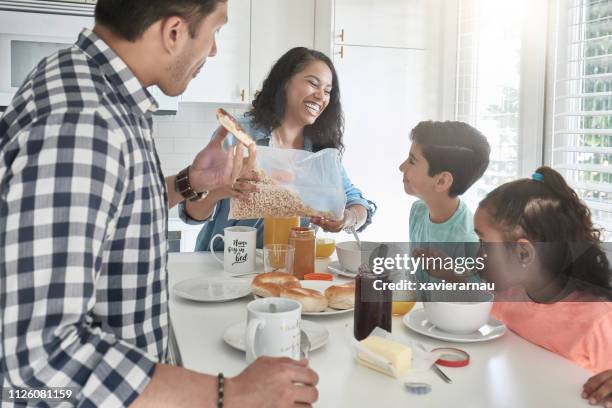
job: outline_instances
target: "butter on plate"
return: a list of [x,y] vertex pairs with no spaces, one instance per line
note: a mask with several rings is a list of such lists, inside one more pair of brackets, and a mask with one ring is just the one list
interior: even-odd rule
[[[376,355],[378,359],[374,358],[363,352],[358,352],[358,362],[368,367],[394,377],[398,377],[411,368],[411,363],[412,355],[410,347],[395,341],[372,335],[359,342],[359,344],[370,352]],[[384,361],[387,364],[380,364]]]

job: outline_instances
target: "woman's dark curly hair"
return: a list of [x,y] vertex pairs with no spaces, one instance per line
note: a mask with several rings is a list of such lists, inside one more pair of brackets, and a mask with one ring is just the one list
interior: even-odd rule
[[543,180],[520,179],[502,185],[489,193],[479,204],[479,208],[486,210],[494,222],[503,232],[507,243],[514,242],[523,237],[538,245],[544,266],[550,270],[559,272],[568,277],[575,278],[602,290],[610,296],[611,278],[610,264],[601,246],[601,232],[593,225],[589,208],[583,203],[575,192],[558,172],[544,165],[536,170]]
[[341,152],[345,149],[342,141],[344,129],[344,118],[340,100],[340,94],[338,76],[331,60],[324,54],[318,51],[302,47],[296,47],[285,53],[272,67],[268,77],[264,80],[262,90],[256,96],[252,104],[252,108],[247,114],[251,119],[252,125],[269,132],[280,126],[281,122],[285,115],[287,101],[285,89],[287,83],[295,75],[300,72],[310,63],[314,61],[322,61],[328,66],[332,74],[332,86],[329,103],[313,125],[307,125],[304,129],[304,136],[311,140],[315,151],[327,148],[338,148]]

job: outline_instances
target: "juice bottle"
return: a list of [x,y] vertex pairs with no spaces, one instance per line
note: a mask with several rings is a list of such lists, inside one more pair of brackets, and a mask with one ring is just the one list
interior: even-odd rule
[[299,215],[294,217],[264,217],[264,246],[270,244],[283,244],[287,245],[289,242],[289,235],[292,228],[300,226],[300,219]]

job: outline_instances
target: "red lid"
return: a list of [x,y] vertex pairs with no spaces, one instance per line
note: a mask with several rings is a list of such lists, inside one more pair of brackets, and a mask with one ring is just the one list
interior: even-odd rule
[[470,357],[468,353],[462,350],[454,348],[437,348],[430,351],[440,354],[438,360],[436,360],[435,364],[448,367],[461,367],[469,365]]
[[333,275],[325,273],[309,273],[304,275],[304,280],[313,280],[332,281],[333,279]]

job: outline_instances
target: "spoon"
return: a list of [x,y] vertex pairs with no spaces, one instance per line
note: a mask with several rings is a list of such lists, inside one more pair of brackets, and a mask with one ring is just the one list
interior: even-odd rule
[[354,226],[351,226],[350,229],[350,231],[353,235],[356,240],[359,251],[360,250],[362,249],[362,245],[356,230]]

